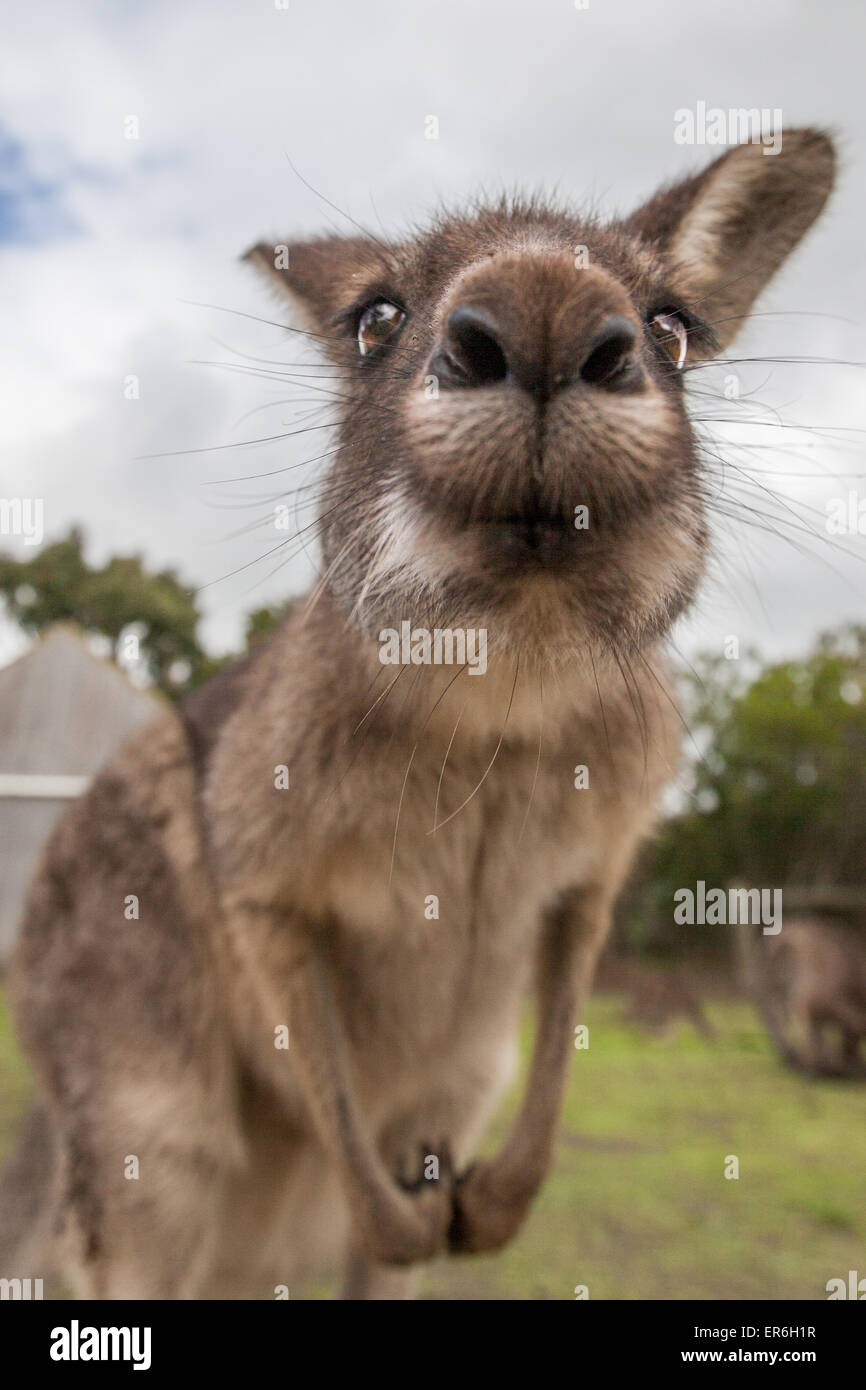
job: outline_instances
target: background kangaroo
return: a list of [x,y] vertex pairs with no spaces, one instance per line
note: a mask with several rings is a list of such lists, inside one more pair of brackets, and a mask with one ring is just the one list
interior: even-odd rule
[[866,1075],[860,1048],[866,1036],[866,945],[860,928],[829,917],[801,917],[786,921],[781,934],[759,941],[748,927],[742,928],[743,975],[758,1003],[775,1045],[783,1059],[794,1067],[819,1074],[858,1077]]
[[[6,1180],[4,1272],[39,1273],[49,1257],[84,1296],[153,1298],[263,1296],[343,1257],[346,1297],[402,1297],[415,1265],[443,1251],[493,1251],[515,1235],[550,1164],[572,1038],[616,897],[676,759],[677,722],[659,647],[698,586],[707,544],[700,451],[685,411],[683,373],[727,345],[761,289],[820,213],[833,183],[833,147],[819,131],[785,131],[780,154],[739,146],[624,219],[604,225],[534,201],[480,208],[403,241],[331,236],[290,246],[288,268],[263,244],[250,257],[297,306],[333,369],[342,417],[321,508],[324,578],[269,644],[132,739],[55,832],[34,885],[13,974],[14,1006],[42,1094]],[[380,632],[411,628],[487,631],[488,670],[380,661]],[[473,1165],[472,1152],[511,1073],[520,1013],[531,988],[538,995],[535,1045],[524,1098],[502,1151]],[[574,766],[589,768],[589,787],[575,788]],[[139,899],[139,920],[123,916],[130,894]]]

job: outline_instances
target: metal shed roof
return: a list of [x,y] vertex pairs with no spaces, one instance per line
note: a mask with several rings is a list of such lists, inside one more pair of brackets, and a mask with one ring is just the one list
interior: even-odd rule
[[113,664],[94,655],[77,629],[64,625],[53,628],[25,654],[0,671],[0,961],[7,956],[15,937],[29,879],[40,851],[69,794],[74,794],[109,758],[127,734],[153,716],[160,706],[155,696],[134,688]]

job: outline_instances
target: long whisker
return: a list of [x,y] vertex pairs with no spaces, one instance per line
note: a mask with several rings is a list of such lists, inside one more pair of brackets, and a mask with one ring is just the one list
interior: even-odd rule
[[399,798],[394,828],[389,878],[389,884],[392,880],[394,867],[400,818],[405,791],[412,765],[422,736],[434,712],[451,687],[467,668],[468,663],[464,663],[447,684],[434,703],[424,720],[414,744],[411,753],[404,777]]
[[456,809],[442,821],[434,825],[433,830],[427,834],[434,834],[457,815],[474,797],[488,776],[495,762],[504,740],[506,727],[511,710],[519,672],[519,655],[515,665],[515,672],[511,692],[501,733],[492,757],[480,780],[474,789]]
[[522,841],[533,802],[541,764],[544,725],[543,718],[544,714],[543,701],[543,675],[539,670],[539,737],[537,754],[534,773],[530,793],[517,842],[518,847]]
[[375,242],[388,254],[392,254],[393,248],[370,231],[350,215],[340,208],[311,184],[299,171],[286,151],[283,152],[291,170],[303,185],[326,205],[361,232],[363,236]]
[[434,807],[433,828],[429,834],[435,833],[438,819],[438,811],[441,789],[447,762],[463,714],[465,710],[467,701],[460,710],[445,753],[438,780]]

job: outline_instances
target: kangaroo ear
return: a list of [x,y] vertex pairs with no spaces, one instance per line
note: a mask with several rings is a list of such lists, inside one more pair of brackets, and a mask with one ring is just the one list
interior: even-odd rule
[[687,308],[691,308],[712,327],[721,348],[729,344],[759,294],[817,218],[826,203],[834,182],[835,154],[831,139],[821,131],[806,128],[785,131],[778,152],[771,154],[761,143],[732,147],[702,173],[662,190],[624,222],[626,228],[651,244],[668,268],[670,281]]
[[333,335],[337,317],[357,302],[367,290],[381,284],[387,273],[384,249],[375,242],[361,237],[324,236],[309,241],[293,242],[258,243],[245,253],[243,259],[261,271],[275,288],[288,297],[299,307],[306,322],[316,333],[326,336]]

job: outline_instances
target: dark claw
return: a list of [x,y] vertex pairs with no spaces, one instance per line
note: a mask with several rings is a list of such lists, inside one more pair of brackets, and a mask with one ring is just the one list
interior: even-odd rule
[[439,1181],[447,1181],[453,1184],[455,1177],[454,1165],[450,1143],[447,1139],[442,1141],[439,1146]]
[[428,1180],[424,1177],[425,1160],[433,1151],[429,1144],[422,1142],[419,1146],[419,1154],[420,1164],[417,1176],[408,1180],[402,1172],[397,1176],[397,1184],[404,1190],[411,1193],[416,1193],[420,1191]]
[[460,1203],[458,1191],[455,1192],[452,1214],[447,1236],[447,1247],[450,1253],[465,1253],[467,1232],[465,1215]]
[[[409,1180],[402,1171],[395,1177],[399,1187],[408,1192],[419,1192],[427,1182],[442,1182],[452,1185],[456,1182],[454,1163],[449,1141],[443,1140],[437,1147],[423,1141],[419,1146],[419,1175]],[[439,1165],[439,1174],[438,1179],[425,1178],[424,1171],[428,1157],[437,1157]]]

